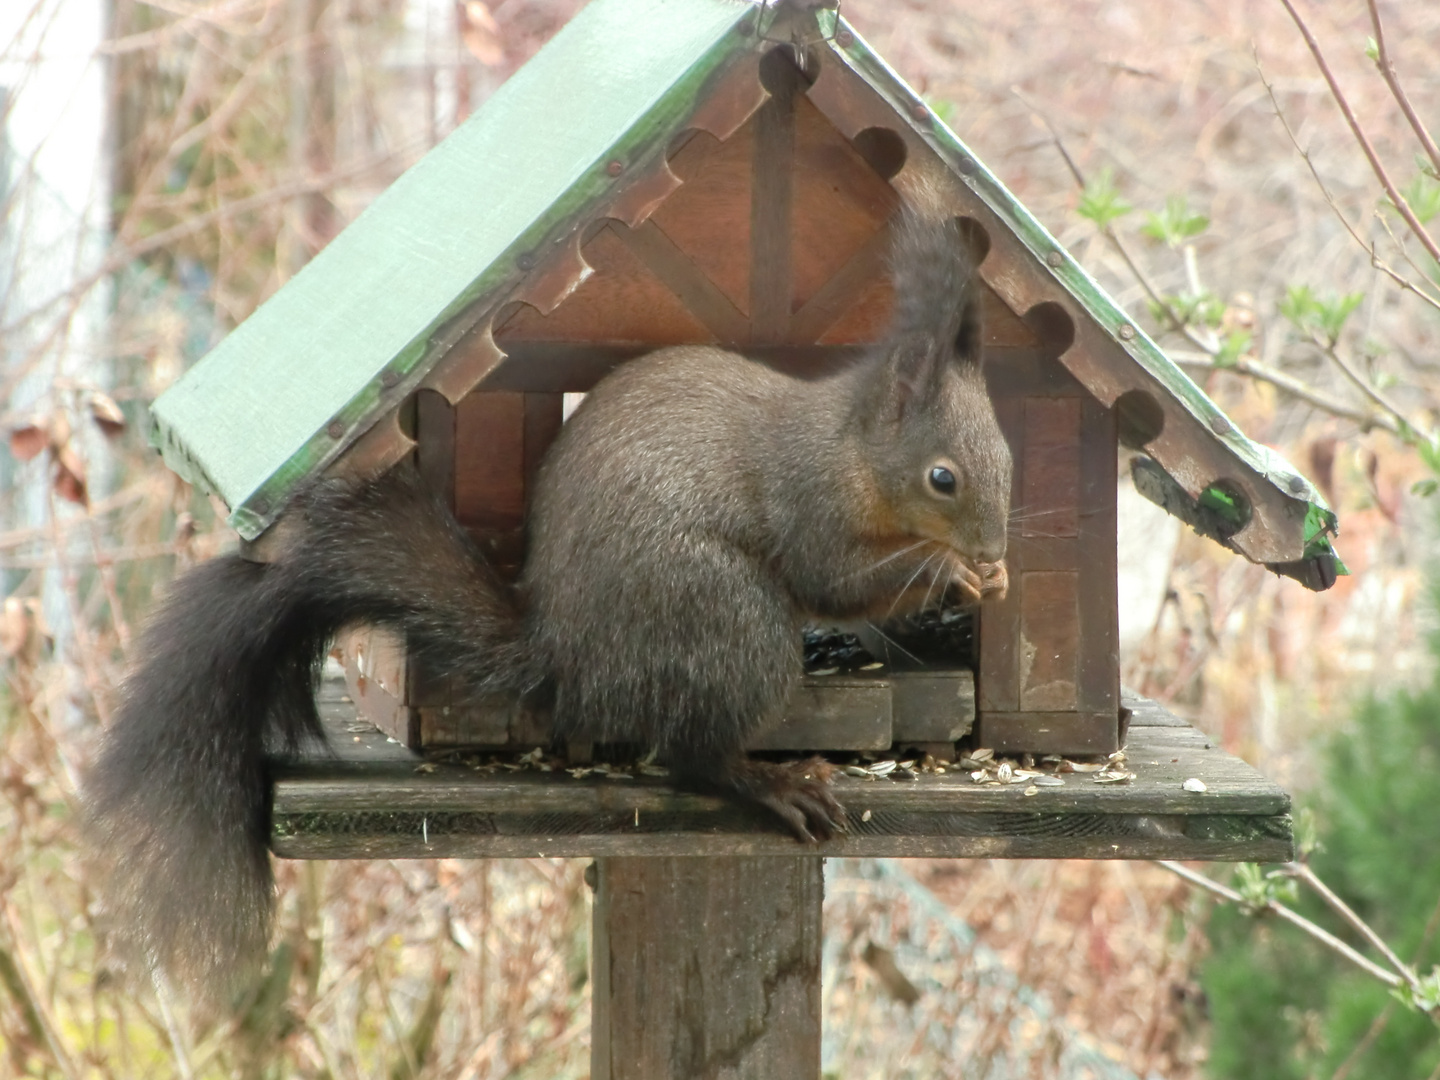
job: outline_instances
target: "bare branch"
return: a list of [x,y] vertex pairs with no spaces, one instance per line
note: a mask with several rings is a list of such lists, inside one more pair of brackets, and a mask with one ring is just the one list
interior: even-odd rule
[[1354,114],[1347,99],[1324,58],[1318,43],[1290,0],[1280,0],[1301,32],[1347,123],[1386,193],[1413,233],[1435,260],[1440,263],[1440,245],[1429,235],[1391,179]]
[[1419,981],[1413,969],[1399,958],[1384,940],[1317,876],[1309,866],[1300,862],[1291,862],[1284,867],[1286,873],[1305,882],[1334,911],[1371,945],[1413,989],[1419,989]]
[[1440,179],[1440,149],[1411,104],[1398,79],[1393,62],[1389,56],[1376,0],[1367,0],[1378,53],[1377,66],[1420,143],[1429,157],[1438,179]]
[[1211,371],[1233,372],[1267,383],[1331,415],[1354,422],[1363,430],[1379,428],[1399,436],[1402,429],[1390,412],[1377,412],[1361,409],[1312,387],[1290,374],[1257,361],[1238,358],[1232,363],[1222,363],[1207,352],[1199,356],[1180,353],[1172,354],[1173,359],[1182,366]]
[[1334,343],[1318,338],[1312,337],[1311,341],[1323,354],[1333,362],[1356,388],[1384,411],[1390,414],[1408,429],[1427,441],[1434,442],[1434,434],[1405,417],[1404,413],[1367,379],[1360,374],[1347,359],[1342,356]]
[[[1253,55],[1258,74],[1269,95],[1274,110],[1292,145],[1305,163],[1328,205],[1356,243],[1369,253],[1372,267],[1387,275],[1398,287],[1415,295],[1428,304],[1440,311],[1440,300],[1415,284],[1380,258],[1374,244],[1363,238],[1342,211],[1317,168],[1308,150],[1302,147],[1280,104],[1273,85],[1267,79],[1257,51]],[[1403,253],[1404,248],[1381,215],[1381,223]]]
[[[1267,901],[1259,910],[1273,914],[1295,926],[1386,985],[1395,988],[1405,985],[1405,980],[1371,961],[1340,939],[1286,906],[1275,901]],[[1245,906],[1249,903],[1237,892],[1202,874],[1197,873],[1176,862],[1157,860],[1157,864],[1176,874],[1191,883],[1225,900]]]

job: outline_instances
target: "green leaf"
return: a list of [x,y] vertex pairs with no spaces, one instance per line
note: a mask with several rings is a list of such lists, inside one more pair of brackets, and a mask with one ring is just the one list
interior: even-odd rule
[[1365,55],[1373,62],[1379,62],[1379,48],[1378,43],[1373,36],[1367,36],[1366,40]]
[[[1165,295],[1162,299],[1184,326],[1201,326],[1218,328],[1223,320],[1225,305],[1217,296],[1207,290],[1197,294],[1186,293]],[[1165,321],[1164,308],[1152,303],[1152,309],[1158,321]]]
[[1253,335],[1247,331],[1239,330],[1233,330],[1226,335],[1215,358],[1215,362],[1218,367],[1227,368],[1234,367],[1242,355],[1248,350],[1253,339]]
[[1307,285],[1288,286],[1286,296],[1278,305],[1280,313],[1304,336],[1321,338],[1327,345],[1333,345],[1338,340],[1348,318],[1363,301],[1366,295],[1362,292],[1319,298]]
[[1436,967],[1429,975],[1419,977],[1417,987],[1405,984],[1392,990],[1392,996],[1409,1008],[1433,1015],[1440,1010],[1440,967]]
[[1412,181],[1400,190],[1401,195],[1422,224],[1427,224],[1440,213],[1440,182],[1422,172],[1414,177]]
[[1173,247],[1177,247],[1186,240],[1203,232],[1211,222],[1207,215],[1190,213],[1187,200],[1184,195],[1172,195],[1167,197],[1165,209],[1159,213],[1147,212],[1145,224],[1140,229],[1144,235]]
[[1414,442],[1417,452],[1425,466],[1433,473],[1440,475],[1440,446],[1430,440],[1416,437]]
[[1440,488],[1440,481],[1433,479],[1425,479],[1415,482],[1410,489],[1411,493],[1422,498],[1428,498],[1434,495]]
[[1338,340],[1345,323],[1353,312],[1363,301],[1366,295],[1362,292],[1356,292],[1321,302],[1318,316],[1321,330],[1332,345]]
[[1113,170],[1107,166],[1095,173],[1085,187],[1077,207],[1077,213],[1096,224],[1102,230],[1108,228],[1110,224],[1133,209],[1120,195],[1114,179]]

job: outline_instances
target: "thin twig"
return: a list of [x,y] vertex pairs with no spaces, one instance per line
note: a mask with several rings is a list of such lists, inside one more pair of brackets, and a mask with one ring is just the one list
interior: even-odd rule
[[1316,389],[1285,372],[1265,364],[1240,357],[1232,362],[1223,363],[1203,353],[1203,358],[1176,352],[1172,357],[1180,366],[1212,371],[1234,372],[1271,385],[1331,415],[1354,422],[1363,430],[1380,428],[1399,436],[1401,427],[1392,416],[1355,407],[1337,398]]
[[1363,1036],[1337,1068],[1330,1080],[1346,1080],[1357,1064],[1386,1028],[1393,1013],[1396,1003],[1393,999],[1386,1002],[1385,1006],[1376,1016]]
[[1393,182],[1359,123],[1348,101],[1324,58],[1317,41],[1293,5],[1290,0],[1280,0],[1301,33],[1331,91],[1332,96],[1390,200],[1405,220],[1411,231],[1436,261],[1440,263],[1440,246],[1427,232]]
[[1303,881],[1335,912],[1381,954],[1392,967],[1412,989],[1419,989],[1420,983],[1413,969],[1399,958],[1385,941],[1352,909],[1319,878],[1309,866],[1301,862],[1292,862],[1285,865],[1284,873]]
[[1377,66],[1419,141],[1429,157],[1436,174],[1436,178],[1440,180],[1440,149],[1411,104],[1399,81],[1392,61],[1389,56],[1376,0],[1367,0],[1378,53]]
[[[1163,314],[1171,330],[1181,334],[1195,346],[1210,355],[1218,355],[1218,344],[1202,339],[1180,315],[1166,297],[1160,292],[1130,253],[1117,232],[1108,224],[1102,226],[1097,224],[1098,230],[1115,250],[1157,311]],[[1061,136],[1046,114],[1017,87],[1011,87],[1012,91],[1047,129],[1056,148],[1081,191],[1088,187],[1088,179],[1069,153]]]
[[[1286,906],[1273,900],[1267,902],[1258,909],[1275,915],[1297,927],[1386,985],[1395,988],[1405,985],[1405,980],[1371,961],[1340,939]],[[1157,864],[1167,869],[1193,884],[1233,903],[1248,906],[1248,901],[1237,892],[1209,878],[1172,861],[1157,860]]]
[[[1419,287],[1380,258],[1374,244],[1362,237],[1343,212],[1318,170],[1309,151],[1302,147],[1279,101],[1274,87],[1267,78],[1257,50],[1252,54],[1259,77],[1269,96],[1274,110],[1293,147],[1305,163],[1329,207],[1357,244],[1369,254],[1372,267],[1387,275],[1399,288],[1413,293],[1425,302],[1440,311],[1440,300]],[[1381,215],[1381,221],[1397,247],[1404,253],[1404,248]]]
[[1369,399],[1395,418],[1408,429],[1426,441],[1434,442],[1434,435],[1423,427],[1413,422],[1378,389],[1360,374],[1340,353],[1334,343],[1312,336],[1312,343],[1341,370],[1344,375]]

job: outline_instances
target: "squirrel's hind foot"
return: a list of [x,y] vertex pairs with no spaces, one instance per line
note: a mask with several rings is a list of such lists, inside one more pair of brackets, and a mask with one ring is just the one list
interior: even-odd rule
[[836,798],[828,785],[835,768],[821,757],[814,757],[801,761],[779,763],[745,760],[737,764],[729,775],[729,786],[745,798],[767,808],[780,817],[795,837],[802,843],[813,843],[829,839],[846,828],[846,814],[843,806]]

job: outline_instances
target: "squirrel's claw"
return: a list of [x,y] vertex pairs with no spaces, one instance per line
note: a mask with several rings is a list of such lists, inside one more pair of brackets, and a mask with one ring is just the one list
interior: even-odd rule
[[776,814],[801,843],[812,843],[827,840],[846,828],[846,816],[844,808],[831,791],[828,782],[835,768],[822,758],[816,757],[796,762],[776,763],[747,760],[737,767],[732,775],[731,784],[736,791]]

